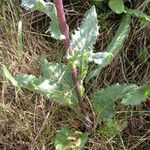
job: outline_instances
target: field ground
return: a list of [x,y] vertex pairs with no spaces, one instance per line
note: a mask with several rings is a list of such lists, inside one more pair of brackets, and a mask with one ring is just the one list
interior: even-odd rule
[[[35,149],[39,150],[43,149],[50,150],[54,150],[54,137],[66,124],[80,131],[85,131],[84,126],[78,116],[70,108],[58,104],[52,101],[46,100],[40,95],[32,93],[26,90],[17,91],[3,75],[0,68],[0,149],[5,150],[20,150]],[[62,43],[54,40],[47,34],[45,34],[45,30],[48,28],[49,20],[43,13],[35,11],[33,12],[26,11],[20,7],[18,0],[1,0],[0,9],[0,65],[5,64],[9,69],[13,75],[20,73],[39,75],[39,59],[41,55],[46,55],[49,61],[55,61],[59,62],[64,60],[65,51]],[[129,36],[124,45],[122,52],[120,52],[111,64],[103,70],[99,77],[91,81],[86,86],[87,93],[86,93],[90,100],[91,93],[102,87],[116,83],[134,83],[141,86],[150,80],[150,26],[142,27],[136,18],[132,18],[132,28]],[[128,120],[127,126],[124,130],[113,137],[109,139],[107,139],[100,134],[100,129],[102,125],[99,125],[95,132],[90,135],[87,143],[84,149],[95,150],[150,150],[150,100],[138,106],[134,107],[125,107],[116,104],[117,113],[116,118]],[[108,11],[98,11],[99,16],[100,32],[99,38],[95,46],[95,51],[103,51],[114,36],[120,21],[120,15],[117,15]],[[71,29],[71,32],[79,25],[86,11],[90,8],[91,4],[85,0],[64,0],[67,21]],[[142,7],[146,14],[150,15],[150,4],[143,8],[142,6],[143,0],[137,0],[132,5],[133,8],[138,8]],[[18,24],[21,20],[23,24],[23,38],[21,41],[18,31]],[[91,116],[92,112],[89,106],[89,102],[84,101]],[[93,69],[92,64],[90,69]]]

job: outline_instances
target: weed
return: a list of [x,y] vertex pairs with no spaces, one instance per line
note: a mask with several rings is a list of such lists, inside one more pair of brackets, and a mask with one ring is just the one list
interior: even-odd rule
[[[138,86],[133,84],[127,84],[122,85],[118,84],[112,85],[93,93],[93,107],[98,116],[93,119],[96,120],[93,124],[93,121],[87,112],[84,104],[83,99],[85,96],[85,91],[83,83],[86,78],[86,82],[87,82],[94,77],[99,75],[102,69],[110,63],[121,49],[125,40],[128,36],[130,28],[131,17],[129,16],[132,15],[137,16],[149,22],[149,17],[145,16],[145,14],[138,14],[137,12],[127,9],[128,13],[124,15],[121,23],[119,27],[117,32],[112,41],[108,46],[105,52],[101,52],[93,53],[93,46],[95,43],[99,33],[99,29],[96,10],[93,5],[87,13],[80,26],[72,35],[71,39],[70,41],[69,34],[69,30],[66,21],[62,1],[59,4],[57,0],[53,3],[48,3],[41,0],[37,1],[22,1],[23,6],[28,9],[36,9],[45,12],[51,19],[51,24],[49,30],[52,37],[58,40],[64,40],[64,44],[67,52],[67,56],[66,57],[68,62],[67,65],[62,63],[58,63],[48,62],[45,57],[42,57],[40,61],[41,67],[41,76],[37,77],[33,75],[21,74],[14,77],[10,74],[7,68],[3,65],[3,73],[12,83],[15,86],[19,89],[24,88],[37,93],[44,96],[45,98],[53,100],[61,104],[68,106],[77,112],[86,127],[87,131],[86,133],[82,133],[71,129],[66,127],[62,129],[60,133],[56,136],[55,141],[55,147],[57,150],[68,149],[82,149],[87,139],[88,134],[94,129],[96,129],[99,122],[103,122],[105,125],[101,132],[104,136],[108,137],[113,135],[123,130],[126,125],[126,121],[116,120],[114,118],[116,113],[114,108],[115,102],[120,100],[122,105],[137,105],[146,100],[150,95],[150,82],[142,86]],[[41,127],[35,139],[32,144],[35,145],[34,143],[42,131],[44,126],[46,126],[47,119],[49,118],[50,112],[47,112],[46,118]],[[89,62],[93,62],[98,65],[98,68],[88,74],[88,66]],[[113,132],[107,133],[111,130],[109,129],[117,127],[114,134]],[[27,121],[27,126],[29,129],[29,124]],[[124,145],[123,141],[121,145]],[[122,138],[120,137],[120,138],[122,142]]]

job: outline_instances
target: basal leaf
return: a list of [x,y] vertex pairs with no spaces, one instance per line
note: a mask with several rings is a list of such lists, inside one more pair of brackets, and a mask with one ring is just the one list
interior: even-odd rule
[[[91,71],[88,75],[86,79],[86,83],[87,82],[94,77],[99,75],[102,69],[103,68],[109,64],[110,64],[110,63],[114,58],[118,52],[122,49],[123,45],[123,44],[125,40],[128,36],[130,28],[131,17],[129,15],[125,15],[122,20],[120,25],[114,37],[111,42],[107,47],[105,52],[109,53],[108,57],[105,57],[102,62],[98,67],[96,70]],[[111,54],[111,58],[110,60],[110,56]]]
[[141,103],[142,102],[146,101],[146,100],[150,95],[150,83],[149,83],[142,87],[137,86],[133,84],[125,85],[120,85],[118,84],[112,85],[106,88],[102,89],[95,93],[94,93],[93,97],[93,101],[94,107],[99,116],[99,118],[103,121],[105,121],[112,118],[115,114],[115,110],[114,105],[116,100],[121,99],[122,99],[121,103],[125,105],[137,105]]
[[109,6],[111,9],[113,11],[118,14],[122,13],[124,10],[124,1],[122,0],[110,0],[109,2]]
[[71,46],[74,51],[91,51],[93,49],[93,45],[95,44],[97,37],[99,33],[98,34],[99,29],[98,25],[97,14],[95,8],[95,6],[92,6],[90,10],[87,13],[85,17],[81,23],[81,25],[78,29],[78,31],[77,29],[73,35],[72,33]]
[[87,140],[88,136],[86,133],[82,133],[77,131],[75,131],[69,128],[66,127],[62,129],[61,132],[56,135],[55,142],[55,149],[58,150],[82,150]]
[[143,21],[148,22],[150,23],[150,16],[147,15],[140,11],[136,9],[131,9],[125,8],[125,11],[124,12],[131,15],[131,16],[136,17]]
[[115,110],[114,105],[116,100],[119,96],[121,93],[121,89],[119,84],[115,84],[115,85],[110,86],[95,93],[94,93],[93,97],[94,107],[99,116],[99,118],[103,121],[105,121],[111,118],[115,115]]
[[25,9],[29,10],[28,9],[34,10],[38,10],[42,11],[48,15],[51,19],[51,21],[49,29],[48,28],[47,32],[50,31],[52,37],[56,39],[57,40],[61,40],[65,39],[65,38],[64,34],[63,36],[60,30],[59,25],[57,14],[56,8],[54,4],[51,2],[46,2],[43,0],[22,0],[21,7],[22,5]]

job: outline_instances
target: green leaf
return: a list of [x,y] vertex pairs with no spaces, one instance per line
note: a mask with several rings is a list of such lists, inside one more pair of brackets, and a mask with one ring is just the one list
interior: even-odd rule
[[97,68],[90,72],[89,73],[86,78],[85,81],[86,83],[90,82],[88,81],[95,77],[99,75],[101,71],[101,70],[100,66],[99,68]]
[[79,150],[83,149],[84,146],[87,140],[88,136],[86,133],[82,133],[77,131],[75,131],[69,128],[66,127],[62,129],[61,132],[56,135],[55,142],[55,149],[58,150]]
[[65,72],[66,70],[66,66],[64,64],[60,63],[58,63],[48,62],[44,56],[42,56],[40,60],[41,69],[41,73],[44,78],[50,79],[50,78],[55,80],[56,79],[57,79],[62,76]]
[[78,29],[73,35],[72,33],[71,45],[72,49],[76,51],[82,51],[89,52],[93,49],[93,45],[95,44],[97,37],[99,33],[98,31],[99,31],[97,16],[96,9],[95,11],[95,6],[92,6],[81,23],[81,25]]
[[127,37],[128,37],[130,29],[131,17],[128,15],[124,15],[117,31],[114,37],[109,45],[107,46],[106,51],[108,52],[112,52],[112,53],[114,56],[115,57],[118,52],[122,49],[123,45],[124,42]]
[[88,70],[88,65],[89,59],[91,55],[93,52],[93,45],[95,44],[99,31],[97,16],[97,14],[94,6],[93,5],[87,13],[86,13],[85,17],[81,23],[80,27],[72,35],[71,42],[71,46],[73,50],[71,54],[67,56],[70,67],[71,66],[74,68],[78,68],[80,72],[80,76],[79,79],[82,82],[86,75]]
[[77,100],[75,92],[73,88],[73,84],[71,78],[71,74],[70,70],[67,70],[67,68],[65,65],[56,63],[49,63],[44,57],[40,60],[41,64],[41,68],[42,76],[41,76],[38,78],[32,75],[21,74],[16,76],[17,77],[12,77],[7,68],[5,66],[3,69],[4,74],[6,77],[6,78],[10,80],[14,86],[21,88],[25,88],[33,92],[39,93],[40,94],[49,99],[52,99],[60,103],[70,105],[75,105],[77,104]]
[[55,98],[58,102],[62,102],[62,101],[67,104],[77,104],[77,101],[75,92],[73,88],[74,86],[71,77],[71,72],[68,68],[68,67],[61,63],[56,63],[48,62],[45,57],[42,57],[40,60],[41,68],[41,72],[44,78],[51,80],[55,83],[57,84],[58,88],[54,93],[53,98]]
[[113,58],[113,57],[112,53],[108,52],[96,52],[98,53],[93,53],[90,58],[90,61],[93,61],[94,63],[99,65],[100,66],[96,69],[90,72],[86,78],[86,83],[91,79],[96,76],[100,74],[101,69],[111,63],[111,62]]
[[128,92],[123,96],[122,101],[121,103],[125,105],[138,105],[145,101],[149,98],[150,94],[150,83],[146,84],[145,86],[141,87],[136,87],[131,90]]
[[143,88],[144,94],[146,97],[150,97],[150,80]]
[[[86,72],[88,68],[88,64],[89,58],[93,52],[93,45],[95,44],[99,31],[97,16],[97,14],[94,6],[93,5],[87,13],[86,13],[85,17],[81,23],[80,27],[72,35],[71,42],[71,46],[73,50],[71,55],[67,57],[70,64],[73,65],[77,65],[74,67],[79,67],[81,72],[85,72]],[[84,77],[84,73],[83,74]]]
[[120,50],[122,49],[123,45],[124,42],[127,37],[128,37],[130,28],[131,17],[129,15],[125,15],[122,20],[120,25],[114,37],[109,45],[107,46],[106,51],[106,52],[110,54],[110,55],[107,56],[109,57],[104,57],[103,61],[102,62],[98,67],[96,70],[91,71],[88,75],[86,79],[86,83],[87,82],[94,77],[99,75],[102,69],[103,68],[111,63],[111,62]]
[[125,105],[138,105],[142,102],[146,101],[146,100],[150,95],[150,83],[149,83],[142,87],[139,87],[133,84],[125,85],[120,85],[118,84],[112,85],[106,88],[102,89],[95,93],[94,93],[93,97],[93,101],[94,107],[99,116],[99,117],[102,121],[106,121],[109,119],[113,118],[115,114],[115,104],[116,100],[121,99],[122,99],[121,103]]
[[71,70],[67,67],[69,66],[67,66],[62,63],[58,63],[48,62],[46,58],[45,57],[41,57],[40,61],[41,69],[41,73],[43,77],[48,79],[55,80],[56,80],[64,84],[67,84],[65,85],[69,87],[67,88],[72,88],[74,86],[72,81],[71,74]]
[[120,95],[122,90],[119,84],[115,84],[115,85],[110,86],[95,93],[94,92],[93,99],[94,107],[99,116],[99,118],[103,121],[105,121],[111,118],[115,115],[115,110],[114,105],[116,100],[119,96]]
[[49,15],[51,19],[50,25],[48,30],[46,32],[50,31],[52,37],[57,40],[64,40],[66,38],[65,35],[62,34],[60,30],[58,18],[57,13],[57,11],[55,6],[52,2],[51,5],[53,5],[53,9],[52,13],[49,14]]
[[123,120],[115,120],[109,119],[111,120],[107,120],[106,123],[105,121],[103,127],[101,128],[100,133],[101,135],[107,138],[111,138],[115,137],[118,133],[122,132],[126,127],[127,125],[127,121]]
[[8,80],[10,80],[13,85],[16,86],[18,85],[18,83],[11,74],[5,65],[2,66],[3,73]]
[[64,34],[63,36],[60,30],[59,25],[57,14],[57,11],[55,5],[51,2],[46,2],[43,0],[22,0],[21,7],[22,5],[25,9],[29,10],[27,9],[35,10],[39,10],[47,14],[51,19],[50,26],[48,30],[46,32],[50,31],[52,37],[56,39],[57,40],[61,40],[65,39],[65,38]]
[[109,61],[109,64],[112,60],[112,56],[113,57],[112,53],[108,52],[96,52],[98,53],[93,53],[90,58],[91,61],[94,61],[95,64],[102,65],[107,65]]
[[131,15],[131,16],[136,17],[143,21],[148,22],[150,23],[150,16],[147,15],[140,11],[136,9],[132,10],[134,9],[129,9],[126,7],[124,12]]
[[150,50],[148,49],[141,49],[138,53],[138,59],[141,61],[145,61],[149,59],[150,59]]
[[122,13],[124,10],[124,1],[122,0],[110,0],[109,2],[109,6],[111,9],[113,11],[118,14]]
[[24,74],[20,74],[15,77],[14,78],[17,82],[18,83],[17,86],[18,87],[20,88],[23,87],[30,90],[30,91],[34,91],[36,89],[36,85],[34,85],[34,83],[37,79],[35,76],[31,75]]

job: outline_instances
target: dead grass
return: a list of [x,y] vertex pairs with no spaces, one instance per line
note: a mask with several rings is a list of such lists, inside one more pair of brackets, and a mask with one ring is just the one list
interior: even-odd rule
[[[57,104],[52,101],[47,101],[41,96],[25,90],[19,91],[12,86],[3,76],[1,69],[0,71],[0,133],[0,149],[15,150],[39,149],[54,150],[54,140],[56,133],[58,133],[62,127],[68,125],[78,130],[83,131],[85,130],[82,122],[78,116],[70,108]],[[43,33],[47,27],[47,18],[42,13],[36,12],[30,13],[23,10],[20,6],[17,0],[15,1],[9,0],[11,1],[2,0],[2,10],[0,14],[0,65],[5,64],[14,75],[20,73],[33,74],[37,76],[39,75],[39,59],[41,55],[46,55],[50,61],[62,61],[64,53],[62,43],[58,43]],[[144,49],[150,51],[149,42],[150,44],[150,30],[147,28],[141,29],[136,19],[133,19],[132,25],[133,27],[130,36],[126,42],[124,49],[115,59],[111,65],[104,69],[99,77],[90,82],[87,86],[87,94],[90,98],[92,92],[100,88],[117,82],[122,83],[134,83],[141,85],[147,82],[150,78],[150,60],[140,60],[138,57],[139,52]],[[150,110],[149,112],[150,102],[148,101],[140,106],[132,108],[131,107],[125,108],[121,106],[117,107],[118,111],[117,117],[121,119],[127,119],[129,122],[125,130],[112,139],[106,139],[99,134],[99,132],[101,125],[97,128],[95,132],[90,135],[89,140],[84,149],[97,150],[107,150],[111,149],[118,150],[149,150],[150,146],[150,132],[149,128],[150,124]],[[79,2],[81,1],[72,1],[72,3],[66,1],[66,9],[68,21],[72,30],[77,26],[84,14],[85,10],[87,10],[90,5],[87,1]],[[98,42],[96,46],[98,51],[103,51],[107,44],[112,38],[116,29],[114,25],[118,24],[118,20],[116,19],[111,20],[111,17],[116,17],[111,15],[103,19],[103,24],[101,24],[101,30]],[[18,23],[21,19],[23,23],[23,45],[22,49],[19,49],[20,45],[18,38]],[[89,109],[91,117],[93,114],[89,108],[89,104],[87,101],[87,110]],[[136,7],[140,5],[140,3],[135,5]],[[40,28],[43,26],[44,29]]]

